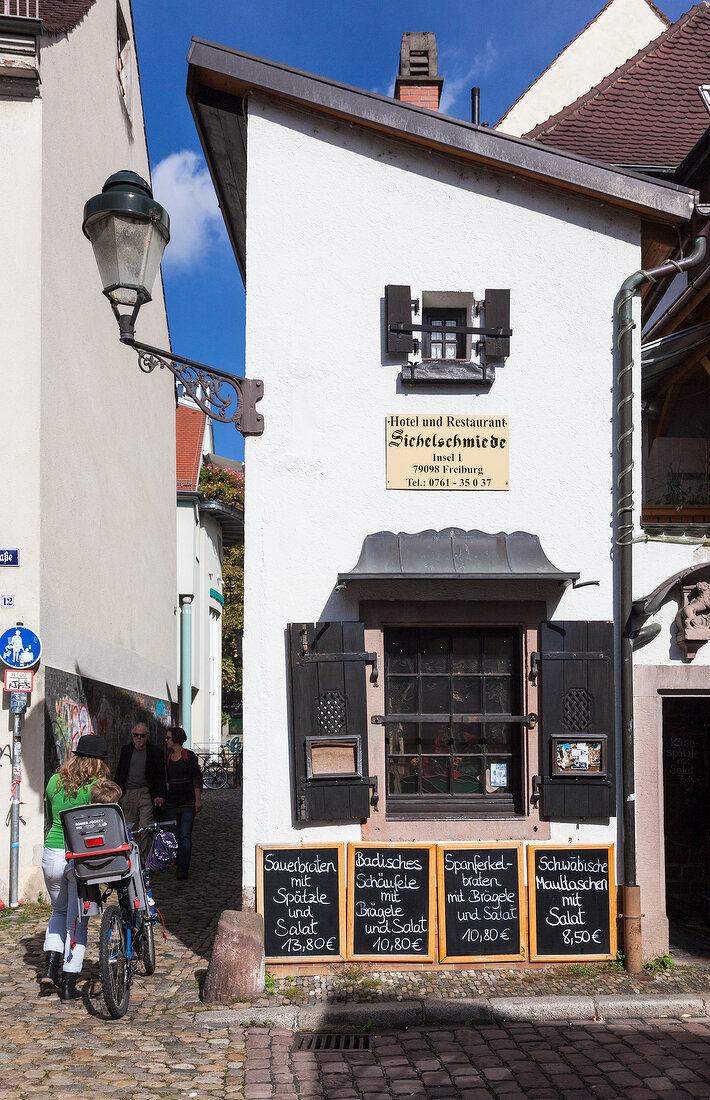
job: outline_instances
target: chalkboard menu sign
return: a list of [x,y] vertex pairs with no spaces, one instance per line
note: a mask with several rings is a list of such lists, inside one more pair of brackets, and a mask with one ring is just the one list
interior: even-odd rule
[[377,961],[384,959],[422,961],[433,961],[435,941],[435,845],[415,844],[410,845],[364,843],[348,845],[348,958]]
[[265,962],[276,962],[296,960],[321,961],[343,960],[344,956],[345,874],[344,844],[325,843],[316,845],[257,847],[257,909],[264,917]]
[[441,962],[525,960],[527,956],[523,845],[502,843],[497,845],[473,844],[448,844],[439,846],[437,852],[439,932],[439,957]]
[[528,850],[528,885],[530,920],[530,960],[566,960],[576,958],[594,960],[613,959],[616,954],[616,918],[613,846],[580,845],[561,847],[529,845]]

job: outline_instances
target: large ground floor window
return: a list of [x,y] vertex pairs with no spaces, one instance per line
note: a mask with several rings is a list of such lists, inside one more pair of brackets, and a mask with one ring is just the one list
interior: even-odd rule
[[418,627],[385,630],[386,749],[387,753],[387,815],[427,816],[506,815],[522,812],[522,726],[520,722],[522,690],[522,667],[519,629],[492,627],[466,628]]

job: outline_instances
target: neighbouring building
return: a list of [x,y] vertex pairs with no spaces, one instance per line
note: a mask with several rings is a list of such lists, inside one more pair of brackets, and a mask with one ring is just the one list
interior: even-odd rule
[[[130,4],[125,0],[28,0],[6,0],[0,7],[0,217],[3,245],[0,297],[3,304],[0,356],[4,395],[0,409],[0,454],[7,484],[2,506],[2,545],[19,550],[19,568],[0,568],[0,627],[4,630],[21,621],[42,637],[43,651],[22,733],[22,821],[20,837],[20,897],[35,897],[41,888],[45,782],[80,734],[93,731],[107,736],[113,763],[135,720],[145,720],[156,734],[171,721],[177,695],[175,668],[175,389],[169,372],[142,375],[133,352],[119,343],[117,325],[102,294],[92,249],[81,230],[84,204],[119,167],[150,177]],[[170,346],[161,282],[141,317],[143,337],[155,345]],[[0,898],[7,900],[9,830],[0,823]],[[7,755],[0,770],[6,802],[12,783]],[[5,743],[11,740],[13,725],[4,693]]]
[[[378,875],[353,876],[362,843],[381,846],[364,866],[408,867],[407,846],[465,844],[543,846],[574,862],[587,845],[621,861],[613,610],[615,393],[614,302],[623,280],[686,235],[698,193],[437,114],[440,87],[432,35],[404,35],[396,100],[195,39],[189,54],[188,96],[239,267],[247,283],[246,374],[264,380],[264,435],[245,442],[249,481],[245,518],[244,755],[243,906],[253,908],[259,875],[322,868],[324,861],[265,857],[259,846],[349,844],[347,889],[377,887]],[[387,935],[366,955],[351,937],[358,902],[348,916],[348,958],[403,959]],[[657,894],[643,900],[650,952],[662,941],[663,902]],[[448,959],[439,940],[426,955],[403,952],[410,964]],[[395,909],[362,902],[384,928]],[[637,432],[636,501],[640,503],[640,437]]]
[[496,129],[519,136],[525,134],[577,100],[668,28],[670,21],[651,0],[610,0],[595,17],[560,53],[519,97],[496,124]]
[[219,500],[207,498],[198,488],[204,459],[218,468],[220,464],[237,465],[214,454],[212,421],[187,398],[178,403],[176,414],[177,474],[177,541],[179,618],[177,639],[181,722],[189,738],[188,744],[200,752],[216,752],[222,744],[222,620],[224,609],[223,560],[224,548],[243,540],[243,513]]
[[[710,622],[704,596],[710,576],[710,418],[707,399],[710,384],[710,253],[691,270],[643,288],[641,373],[635,372],[634,389],[643,399],[635,414],[640,472],[635,496],[641,505],[633,570],[634,619],[639,635],[634,661],[635,727],[638,786],[639,869],[649,944],[660,952],[671,942],[679,946],[708,943],[710,902],[710,668]],[[546,146],[648,174],[697,190],[703,203],[710,201],[710,4],[703,1],[573,102],[528,130],[527,136]],[[669,253],[676,262],[691,252],[692,240],[683,232],[675,239],[664,229],[648,252],[643,267],[659,264]]]

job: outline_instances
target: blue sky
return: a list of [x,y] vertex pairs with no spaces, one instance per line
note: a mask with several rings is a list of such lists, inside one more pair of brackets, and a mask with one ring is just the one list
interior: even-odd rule
[[[192,35],[384,94],[392,94],[403,30],[434,30],[437,40],[440,74],[444,76],[443,108],[453,116],[470,119],[470,86],[481,85],[481,120],[494,124],[515,99],[603,6],[603,0],[440,0],[437,5],[417,0],[262,0],[257,4],[236,0],[132,0],[144,107],[155,194],[171,214],[174,235],[165,253],[163,268],[173,349],[178,353],[240,375],[244,373],[244,290],[224,232],[185,95],[187,70],[186,57]],[[243,438],[233,427],[215,426],[216,451],[231,458],[243,458]],[[690,0],[666,0],[658,5],[673,21],[691,6]]]

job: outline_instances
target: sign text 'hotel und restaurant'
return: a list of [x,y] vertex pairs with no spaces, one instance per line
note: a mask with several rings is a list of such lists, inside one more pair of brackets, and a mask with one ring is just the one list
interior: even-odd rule
[[509,486],[509,429],[507,416],[417,415],[392,415],[386,417],[386,472],[388,489],[465,490],[507,490]]

